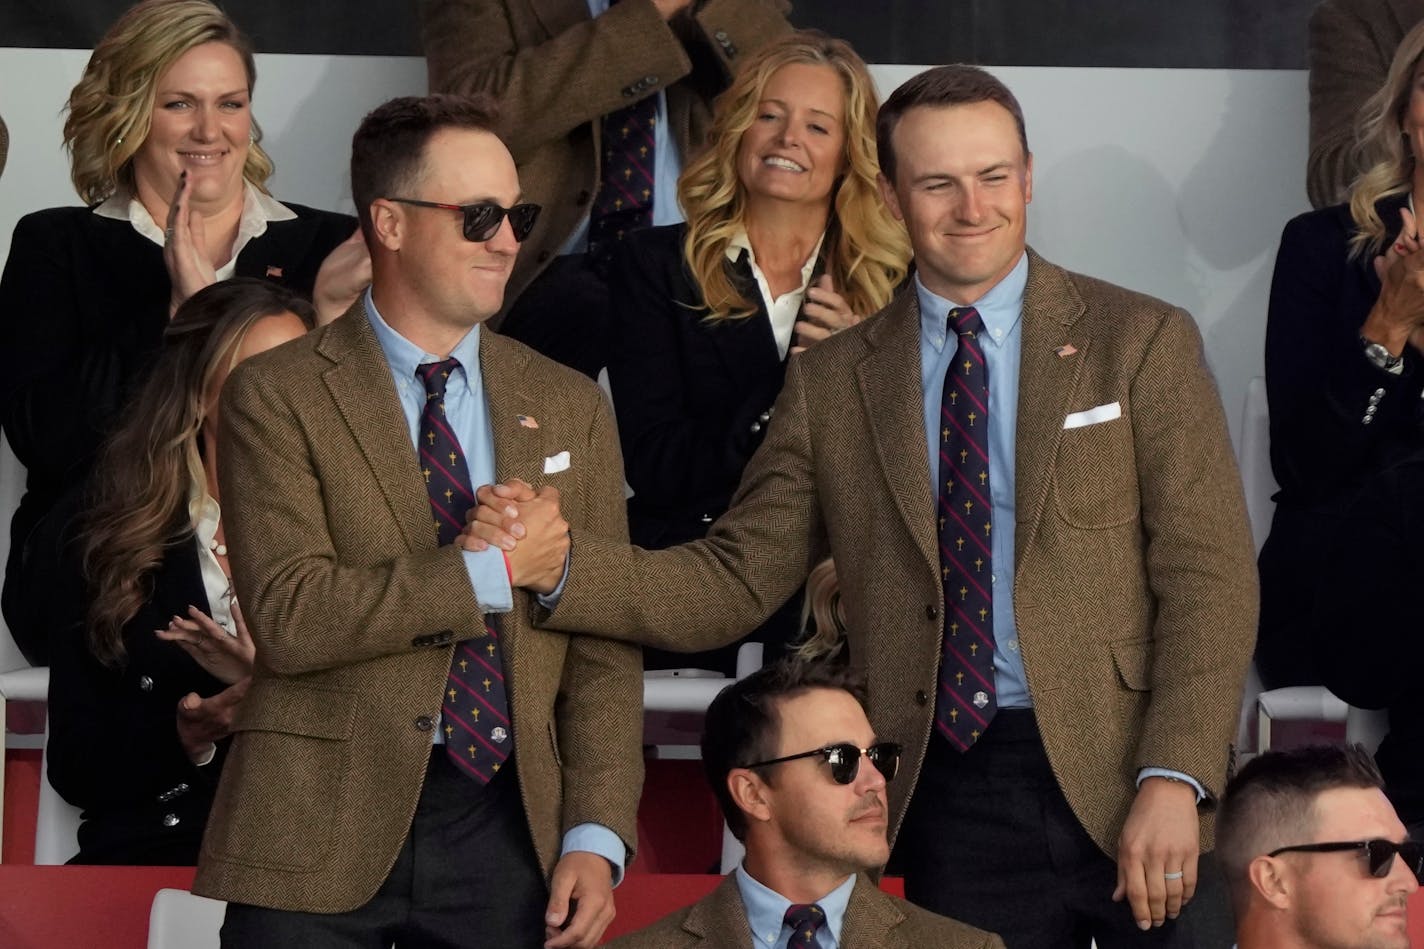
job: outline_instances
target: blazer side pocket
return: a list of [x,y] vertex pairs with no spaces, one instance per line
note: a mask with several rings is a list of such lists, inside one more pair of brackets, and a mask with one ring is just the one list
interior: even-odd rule
[[[220,857],[250,866],[292,871],[312,869],[328,857],[336,818],[342,807],[342,781],[346,772],[357,707],[356,696],[346,691],[311,688],[266,680],[254,682],[239,713],[232,747],[214,806],[214,812],[239,813],[250,819],[210,822],[203,847]],[[271,832],[280,827],[287,837]]]

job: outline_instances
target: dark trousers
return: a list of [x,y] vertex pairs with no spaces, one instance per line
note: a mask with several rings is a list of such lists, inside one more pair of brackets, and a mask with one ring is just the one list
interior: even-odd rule
[[564,255],[556,258],[514,301],[498,326],[498,332],[521,342],[547,357],[572,368],[595,380],[607,363],[607,349],[612,327],[612,309],[604,259],[588,253]]
[[538,947],[544,943],[543,915],[548,895],[527,828],[512,761],[483,789],[448,762],[443,748],[434,748],[412,827],[390,874],[370,902],[347,913],[321,914],[281,911],[241,904],[229,904],[220,937],[223,949],[375,949],[407,949]]
[[1201,858],[1197,894],[1178,919],[1144,933],[1137,928],[1127,904],[1110,900],[1116,883],[1116,862],[1103,853],[1077,821],[1052,772],[1031,710],[1001,710],[979,741],[967,752],[959,753],[935,733],[897,844],[896,861],[904,875],[907,899],[933,911],[1000,934],[1009,949],[1085,949],[1093,938],[1100,949],[1123,947],[1197,947],[1223,949],[1233,943],[1231,918],[1224,885],[1210,857]]

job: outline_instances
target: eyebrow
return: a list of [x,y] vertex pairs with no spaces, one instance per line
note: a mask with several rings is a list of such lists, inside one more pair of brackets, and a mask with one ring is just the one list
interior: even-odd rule
[[[164,96],[179,96],[190,99],[197,99],[201,97],[198,94],[183,90],[166,90],[160,89],[157,95]],[[248,95],[249,91],[247,87],[240,88],[242,89],[220,93],[216,97],[221,99],[241,95]]]
[[[765,98],[760,101],[760,105],[771,104],[775,104],[790,111],[790,106],[783,100],[775,98]],[[821,115],[825,116],[833,121],[840,122],[840,118],[834,114],[814,107],[809,107],[809,111]]]

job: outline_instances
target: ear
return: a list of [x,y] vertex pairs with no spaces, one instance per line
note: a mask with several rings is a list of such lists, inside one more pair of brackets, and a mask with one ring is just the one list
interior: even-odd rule
[[393,252],[400,250],[403,239],[404,223],[404,212],[394,204],[384,199],[376,199],[369,205],[373,232],[378,243],[386,249]]
[[728,775],[727,779],[729,791],[733,801],[744,813],[749,823],[771,821],[772,809],[767,795],[768,788],[763,779],[750,769],[734,768]]
[[1252,860],[1248,867],[1248,879],[1253,889],[1269,904],[1278,909],[1288,909],[1292,901],[1292,887],[1287,875],[1287,866],[1277,858],[1261,856]]
[[882,172],[877,174],[877,182],[882,197],[887,207],[896,220],[904,222],[904,217],[895,187]]
[[1026,205],[1032,202],[1033,180],[1033,156],[1031,152],[1027,157],[1025,166],[1024,185],[1024,201]]

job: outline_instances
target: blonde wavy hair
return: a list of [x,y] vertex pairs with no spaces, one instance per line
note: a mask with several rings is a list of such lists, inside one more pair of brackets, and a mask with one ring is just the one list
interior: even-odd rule
[[315,315],[310,303],[277,283],[253,278],[235,278],[217,282],[195,293],[180,306],[165,330],[163,350],[102,448],[92,478],[79,540],[84,572],[92,597],[87,611],[89,648],[107,666],[124,663],[123,628],[153,593],[153,578],[169,547],[193,537],[188,501],[192,485],[206,485],[201,436],[209,396],[220,371],[231,370],[246,332],[261,318],[291,311],[311,326]]
[[[135,187],[132,159],[148,136],[158,80],[178,58],[198,46],[216,41],[232,47],[242,59],[247,74],[249,97],[256,82],[255,62],[250,44],[228,17],[208,0],[146,0],[130,8],[101,39],[69,98],[63,135],[71,160],[71,179],[82,200],[91,205],[105,200],[121,187],[132,193]],[[262,191],[275,166],[260,146],[261,129],[253,120],[252,139],[243,170],[244,178]]]
[[806,581],[801,625],[803,634],[810,633],[794,648],[794,654],[802,660],[816,660],[834,657],[841,652],[845,642],[847,627],[842,611],[839,579],[834,560],[827,558],[810,571]]
[[781,67],[796,64],[828,66],[840,76],[845,91],[845,172],[834,191],[830,221],[822,250],[826,271],[854,313],[867,316],[884,306],[905,276],[911,252],[905,229],[887,210],[878,191],[875,134],[877,102],[874,85],[864,62],[846,42],[815,31],[798,31],[757,51],[740,69],[729,88],[717,98],[707,148],[687,166],[679,181],[679,198],[688,219],[684,255],[709,311],[707,321],[749,317],[759,309],[736,285],[724,253],[734,234],[745,225],[746,196],[735,167],[742,136],[755,120],[766,84]]
[[1380,217],[1374,205],[1383,198],[1406,192],[1410,189],[1415,166],[1420,157],[1411,153],[1402,126],[1414,87],[1414,77],[1424,55],[1424,22],[1406,33],[1398,47],[1383,86],[1362,105],[1356,124],[1356,166],[1367,169],[1352,185],[1348,206],[1357,229],[1351,240],[1351,255],[1356,257],[1379,253],[1387,238],[1389,227]]

